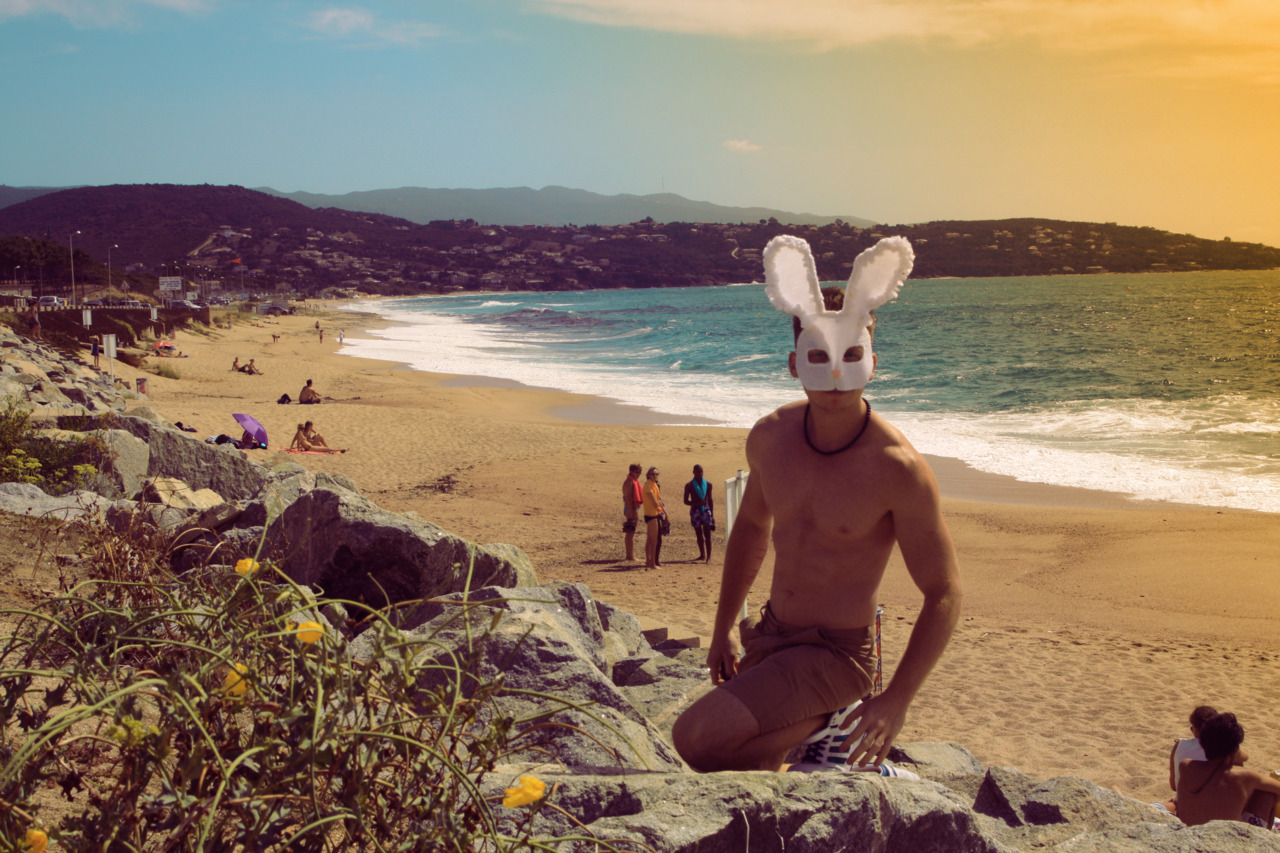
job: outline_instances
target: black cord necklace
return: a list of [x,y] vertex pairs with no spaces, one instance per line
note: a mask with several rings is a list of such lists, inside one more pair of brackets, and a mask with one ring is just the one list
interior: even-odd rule
[[866,413],[861,427],[848,443],[838,449],[828,451],[817,448],[810,439],[809,432],[810,406],[807,402],[805,413],[803,427],[805,441],[810,449],[822,455],[829,456],[843,453],[852,447],[861,437],[866,430],[869,424],[871,413],[869,401],[864,400],[866,407]]

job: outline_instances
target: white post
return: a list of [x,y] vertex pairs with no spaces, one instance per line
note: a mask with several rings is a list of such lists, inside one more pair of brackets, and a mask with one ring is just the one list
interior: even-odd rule
[[76,304],[74,269],[74,236],[81,233],[79,230],[69,236],[70,259],[71,297],[71,304]]
[[[739,469],[736,476],[725,480],[724,486],[726,512],[726,543],[731,532],[747,483],[749,472]],[[745,619],[748,614],[748,607],[745,600],[740,615],[740,619]]]

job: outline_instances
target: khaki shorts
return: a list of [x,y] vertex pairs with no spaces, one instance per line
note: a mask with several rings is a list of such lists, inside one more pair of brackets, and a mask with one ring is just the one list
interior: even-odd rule
[[774,731],[804,720],[828,714],[868,695],[872,687],[875,667],[874,635],[871,627],[838,630],[786,625],[777,620],[766,602],[759,616],[745,620],[740,625],[744,654],[739,663],[738,675],[720,685],[747,706],[759,724],[761,733]]

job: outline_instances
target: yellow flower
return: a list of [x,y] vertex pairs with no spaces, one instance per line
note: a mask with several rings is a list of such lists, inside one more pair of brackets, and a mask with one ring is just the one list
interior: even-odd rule
[[529,776],[521,776],[518,781],[518,787],[504,789],[505,797],[502,802],[503,806],[509,808],[515,808],[533,803],[544,796],[546,788],[545,783],[535,777]]
[[245,558],[238,561],[235,565],[235,571],[239,574],[246,576],[250,576],[256,573],[260,568],[260,564],[256,561],[250,558]]
[[306,644],[311,644],[320,640],[323,636],[323,626],[316,622],[312,621],[305,621],[293,627],[296,633],[297,639]]
[[226,675],[224,679],[224,691],[232,696],[238,697],[243,695],[248,692],[249,687],[248,682],[242,677],[248,673],[248,667],[240,663],[231,663],[231,669]]
[[48,842],[48,836],[44,831],[32,828],[27,830],[24,841],[24,845],[33,853],[45,853]]

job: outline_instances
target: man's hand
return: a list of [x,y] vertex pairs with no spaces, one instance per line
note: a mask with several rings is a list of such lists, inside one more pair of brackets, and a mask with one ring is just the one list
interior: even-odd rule
[[741,657],[742,648],[740,643],[734,636],[730,635],[722,639],[713,639],[708,652],[707,663],[713,684],[718,685],[737,675],[739,661]]
[[842,751],[849,743],[855,743],[862,738],[849,757],[848,764],[882,764],[889,752],[897,735],[904,725],[909,702],[898,704],[887,692],[872,697],[862,702],[857,711],[858,716],[849,718],[846,725],[856,719],[857,723],[841,745]]

